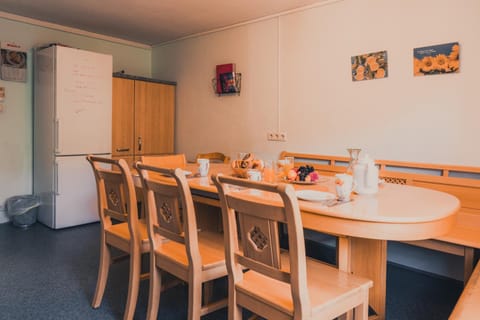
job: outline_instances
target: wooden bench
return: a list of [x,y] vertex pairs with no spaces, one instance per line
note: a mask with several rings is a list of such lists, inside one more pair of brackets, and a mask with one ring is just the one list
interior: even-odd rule
[[479,319],[480,315],[480,263],[477,263],[477,265],[469,280],[460,297],[452,313],[449,318],[449,320],[470,320]]
[[[464,284],[468,281],[474,267],[474,250],[480,248],[480,167],[470,167],[464,166],[432,164],[398,161],[382,160],[375,160],[379,170],[380,178],[389,183],[403,184],[429,188],[449,193],[457,197],[461,203],[461,208],[457,216],[457,222],[452,231],[443,236],[434,239],[406,242],[409,244],[456,255],[464,257]],[[294,157],[296,167],[307,164],[314,167],[320,174],[329,175],[345,172],[349,162],[349,158],[345,157],[289,152],[283,151],[280,156],[280,160],[287,156]]]

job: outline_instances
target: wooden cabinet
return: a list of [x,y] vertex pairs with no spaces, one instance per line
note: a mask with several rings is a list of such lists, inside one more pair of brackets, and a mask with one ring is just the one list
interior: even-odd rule
[[139,160],[141,155],[154,155],[170,153],[174,152],[175,94],[175,84],[118,77],[114,77],[112,89],[112,158],[125,158],[130,163]]
[[115,157],[134,155],[134,140],[135,136],[134,131],[135,107],[135,95],[134,91],[135,80],[116,78],[114,76],[112,86],[112,156]]

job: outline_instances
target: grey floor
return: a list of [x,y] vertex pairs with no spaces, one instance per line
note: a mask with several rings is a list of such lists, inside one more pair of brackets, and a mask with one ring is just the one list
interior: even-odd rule
[[[95,288],[98,262],[99,223],[60,230],[52,230],[38,223],[26,230],[17,228],[8,223],[0,225],[0,319],[121,319],[126,298],[128,275],[128,260],[112,266],[106,292],[101,307],[95,310],[89,306]],[[461,292],[462,286],[460,282],[415,272],[393,265],[389,265],[387,277],[387,320],[447,319]],[[158,319],[186,319],[187,286],[180,285],[165,292],[162,296]],[[135,315],[135,319],[145,319],[148,296],[148,281],[142,283]],[[226,310],[221,310],[202,319],[226,319]],[[225,284],[221,281],[217,286],[219,294],[225,293]],[[325,259],[329,259],[331,255],[326,248]],[[307,249],[315,245],[307,244]]]

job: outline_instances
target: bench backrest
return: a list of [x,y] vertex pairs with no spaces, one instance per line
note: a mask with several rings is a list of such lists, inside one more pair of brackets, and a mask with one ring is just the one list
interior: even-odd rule
[[[473,226],[480,227],[480,167],[472,167],[466,166],[434,164],[412,162],[385,160],[375,160],[376,164],[379,168],[379,177],[389,183],[403,184],[429,188],[449,193],[457,197],[461,203],[461,208],[459,212],[458,223]],[[296,167],[307,164],[313,166],[320,174],[327,175],[332,175],[345,172],[348,166],[349,161],[349,157],[298,153],[283,151],[280,156],[280,160],[287,156],[294,157]]]

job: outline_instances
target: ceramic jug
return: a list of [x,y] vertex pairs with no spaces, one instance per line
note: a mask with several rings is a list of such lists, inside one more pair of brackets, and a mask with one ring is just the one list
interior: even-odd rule
[[374,160],[367,155],[363,157],[359,158],[353,169],[354,187],[354,192],[361,195],[364,194],[374,194],[378,192],[378,177],[379,173],[378,169],[375,165]]

